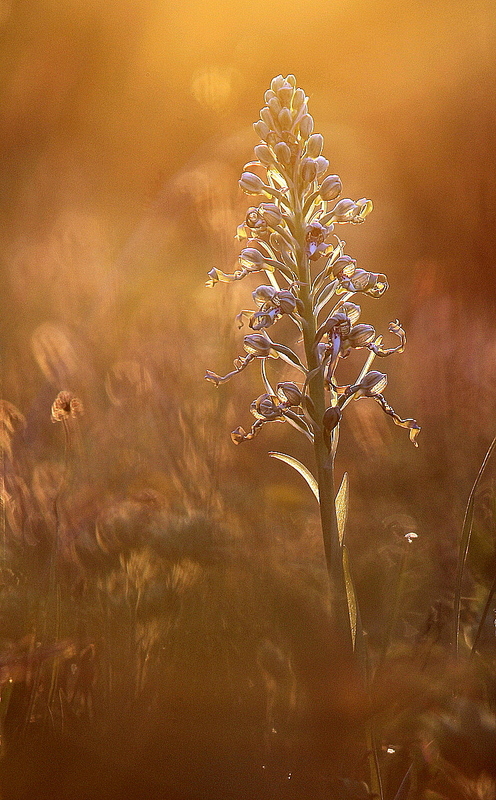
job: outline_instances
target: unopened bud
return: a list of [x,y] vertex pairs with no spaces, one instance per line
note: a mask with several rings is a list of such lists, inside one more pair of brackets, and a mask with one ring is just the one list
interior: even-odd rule
[[278,98],[275,95],[267,104],[269,108],[273,118],[277,121],[279,113],[282,109],[282,106]]
[[284,142],[280,142],[274,146],[274,151],[276,156],[279,163],[285,165],[289,165],[291,160],[291,151],[288,145]]
[[317,175],[319,176],[323,174],[328,170],[329,166],[329,162],[325,157],[321,156],[320,156],[316,159],[317,171]]
[[310,183],[316,178],[317,172],[317,166],[314,160],[309,158],[305,158],[302,162],[301,169],[301,174],[302,180],[306,183]]
[[312,134],[308,140],[306,148],[306,152],[309,157],[313,158],[317,158],[321,155],[323,147],[324,142],[322,134]]
[[335,175],[330,175],[325,178],[320,187],[319,193],[322,199],[326,201],[332,201],[338,197],[342,190],[342,185],[339,176]]
[[272,79],[270,88],[275,92],[284,85],[285,81],[282,75],[279,75]]
[[264,144],[260,144],[255,147],[254,150],[256,158],[265,166],[270,166],[273,162],[273,156],[269,148]]
[[263,122],[265,122],[267,126],[271,129],[273,128],[273,119],[269,109],[266,105],[265,107],[261,109],[260,114],[260,116]]
[[301,88],[297,88],[294,94],[292,104],[294,109],[297,111],[302,107],[305,101],[305,96],[304,92]]
[[323,425],[326,431],[331,432],[339,423],[341,419],[342,415],[340,408],[336,406],[330,406],[325,412],[323,418]]
[[239,257],[239,261],[242,266],[250,268],[254,265],[261,267],[264,262],[264,257],[260,251],[255,248],[246,248],[241,251]]
[[276,393],[279,399],[290,406],[296,406],[300,405],[303,397],[301,391],[296,383],[288,381],[276,384]]
[[346,314],[350,321],[353,326],[356,324],[361,314],[361,310],[360,306],[352,302],[349,301],[342,304],[339,308],[339,310]]
[[296,299],[294,295],[288,290],[282,290],[277,292],[274,298],[274,300],[280,308],[283,313],[287,314],[291,314],[295,310],[296,306]]
[[279,208],[276,204],[272,203],[263,203],[259,208],[259,212],[265,221],[270,227],[274,227],[280,224],[282,220],[282,214]]
[[270,100],[276,96],[275,92],[271,89],[270,89],[265,92],[264,99],[267,105],[268,105]]
[[266,303],[271,301],[275,294],[277,290],[273,287],[269,285],[261,285],[255,289],[252,293],[252,297],[256,304],[260,307]]
[[362,323],[354,326],[347,337],[352,347],[357,348],[362,347],[371,342],[375,339],[375,330],[372,325]]
[[264,184],[262,180],[258,176],[253,173],[249,172],[244,172],[242,175],[240,180],[238,181],[239,185],[244,192],[250,195],[257,195],[262,193]]
[[250,408],[251,413],[258,419],[274,420],[282,416],[281,412],[271,395],[265,393],[257,398],[256,400],[251,403]]
[[277,95],[282,105],[289,108],[291,104],[291,102],[293,95],[293,87],[288,84],[284,84],[277,92]]
[[268,357],[271,350],[271,342],[266,337],[261,334],[250,334],[245,336],[243,342],[243,347],[247,353],[260,357]]
[[290,110],[284,106],[280,112],[278,116],[278,122],[280,126],[283,131],[291,131],[293,123],[292,115]]
[[313,119],[310,114],[305,114],[300,121],[299,126],[300,135],[302,139],[307,140],[313,132],[314,123]]
[[377,371],[371,371],[366,374],[359,384],[360,390],[360,394],[364,396],[372,396],[381,394],[387,383],[387,375]]
[[254,127],[255,132],[259,137],[263,141],[267,141],[267,138],[270,132],[270,127],[262,120],[257,121],[259,122],[254,123],[253,127]]
[[292,88],[296,87],[296,76],[295,78],[294,74],[290,74],[286,77],[286,81]]
[[353,200],[346,198],[339,201],[332,211],[332,222],[348,222],[357,214],[359,209]]

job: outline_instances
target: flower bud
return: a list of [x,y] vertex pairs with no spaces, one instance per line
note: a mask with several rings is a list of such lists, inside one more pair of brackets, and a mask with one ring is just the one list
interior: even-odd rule
[[276,96],[269,100],[267,104],[273,117],[277,122],[278,116],[282,109],[282,105]]
[[276,93],[278,89],[282,87],[284,85],[285,81],[282,75],[279,75],[272,79],[270,87],[272,91]]
[[358,210],[357,214],[360,218],[362,220],[371,213],[373,209],[373,205],[372,201],[365,198],[361,198],[363,199],[357,200],[356,204],[359,210]]
[[250,334],[245,336],[243,342],[243,347],[247,353],[260,357],[268,357],[271,350],[271,341],[261,334]]
[[266,105],[265,107],[261,109],[260,114],[260,116],[263,122],[265,122],[267,126],[271,129],[273,128],[273,119],[269,109]]
[[306,148],[306,152],[309,157],[316,159],[321,155],[323,147],[324,140],[322,134],[312,134],[308,140]]
[[275,403],[273,398],[269,394],[265,393],[252,402],[250,408],[251,413],[258,419],[273,420],[281,417],[282,415],[281,411]]
[[246,439],[246,433],[244,429],[239,425],[236,429],[231,432],[231,438],[234,444],[238,444],[242,442]]
[[317,172],[317,166],[314,160],[309,158],[305,158],[302,162],[301,167],[301,174],[302,180],[306,183],[310,183],[316,178]]
[[293,125],[293,121],[291,112],[288,108],[284,107],[280,112],[278,116],[278,122],[280,126],[283,131],[291,131]]
[[292,104],[294,109],[298,112],[305,102],[305,96],[304,92],[301,88],[297,88],[294,94]]
[[270,89],[265,92],[264,99],[267,105],[268,105],[270,100],[276,97],[276,96],[275,92],[271,89]]
[[264,305],[265,303],[270,302],[276,293],[277,290],[273,287],[269,285],[261,285],[255,289],[252,293],[252,297],[256,304],[260,307]]
[[296,86],[296,77],[292,74],[288,74],[290,75],[286,76],[286,81],[291,87],[295,88]]
[[360,390],[359,394],[363,396],[373,396],[381,393],[387,384],[387,375],[377,371],[371,371],[366,374],[359,384]]
[[347,337],[348,340],[352,348],[361,348],[373,341],[375,337],[375,329],[370,324],[357,324],[359,325],[354,325]]
[[274,160],[271,152],[269,148],[264,144],[259,144],[254,149],[255,156],[264,166],[270,166]]
[[274,227],[280,224],[282,220],[282,214],[279,208],[276,204],[272,203],[262,203],[259,208],[259,212],[265,221],[269,226]]
[[344,255],[340,257],[333,263],[332,268],[334,275],[338,276],[342,276],[349,277],[353,275],[356,269],[356,261],[349,256]]
[[319,176],[323,174],[328,170],[329,166],[329,162],[324,156],[320,156],[316,158],[317,171],[317,175]]
[[342,185],[339,176],[335,175],[330,175],[325,178],[320,187],[319,193],[322,199],[326,201],[332,201],[338,197],[342,190]]
[[347,198],[339,201],[332,211],[332,222],[349,222],[359,211],[358,207],[353,200]]
[[301,405],[301,403],[303,396],[299,388],[296,383],[288,381],[276,384],[276,392],[278,398],[289,406],[296,406]]
[[263,141],[267,141],[267,138],[270,132],[270,127],[262,120],[257,121],[259,122],[254,123],[253,127],[254,127],[255,132],[259,137]]
[[262,180],[258,176],[253,173],[249,172],[244,172],[242,175],[240,180],[238,181],[239,185],[244,192],[250,195],[257,195],[262,193],[264,184]]
[[240,264],[244,267],[250,268],[255,265],[260,268],[261,268],[264,262],[264,257],[260,251],[255,248],[246,248],[241,251],[239,256],[239,260]]
[[289,108],[291,104],[291,102],[293,95],[293,87],[288,84],[284,84],[277,92],[277,96],[280,101],[282,105]]
[[340,408],[336,406],[330,406],[325,412],[323,418],[323,425],[326,431],[331,432],[339,423],[341,419],[342,415]]
[[307,140],[311,135],[313,130],[314,124],[313,118],[309,114],[305,114],[300,121],[299,126],[300,135],[302,139]]
[[274,297],[274,301],[280,308],[283,313],[287,314],[291,314],[295,310],[296,306],[296,299],[294,295],[288,290],[280,290]]
[[286,166],[290,164],[291,160],[291,151],[288,145],[284,142],[280,142],[274,146],[274,150],[277,160],[282,164]]
[[342,304],[339,308],[339,310],[346,314],[350,321],[352,325],[356,324],[360,316],[361,312],[360,306],[352,302],[349,301]]

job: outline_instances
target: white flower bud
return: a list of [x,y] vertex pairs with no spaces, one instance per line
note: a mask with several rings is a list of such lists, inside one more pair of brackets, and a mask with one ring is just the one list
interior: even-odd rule
[[342,185],[339,176],[335,175],[330,175],[325,178],[320,187],[319,193],[322,199],[326,201],[332,201],[338,197],[342,190]]
[[317,167],[316,163],[313,159],[309,158],[305,158],[302,162],[301,167],[301,174],[302,180],[306,183],[310,183],[316,178],[317,172]]
[[346,222],[356,215],[359,209],[353,200],[346,198],[339,201],[332,211],[332,221],[339,222]]
[[242,266],[249,268],[255,265],[259,267],[263,265],[264,261],[264,257],[260,251],[255,248],[246,248],[241,251],[239,257],[239,261]]
[[291,151],[288,145],[284,142],[280,142],[274,146],[274,151],[277,159],[281,164],[285,165],[289,165],[291,161]]
[[265,221],[269,226],[274,227],[280,224],[282,220],[282,214],[279,208],[276,204],[272,203],[262,203],[258,211]]
[[321,156],[320,156],[315,159],[317,166],[317,176],[321,175],[326,172],[329,167],[329,162],[325,157]]
[[254,123],[253,127],[254,127],[255,132],[259,137],[263,141],[267,141],[267,138],[270,132],[270,127],[262,120],[257,121],[259,122]]
[[273,97],[267,104],[274,119],[277,120],[279,114],[282,109],[282,106],[280,102],[277,97]]
[[260,112],[260,116],[263,122],[265,122],[267,126],[268,126],[270,130],[273,128],[273,119],[269,109],[266,105]]
[[240,180],[238,181],[239,185],[244,192],[250,195],[257,195],[262,193],[264,185],[262,181],[258,176],[253,173],[249,172],[244,172],[242,175]]
[[284,85],[285,81],[282,75],[277,75],[271,82],[271,87],[270,87],[273,92],[275,92]]
[[301,88],[297,88],[294,94],[292,104],[294,109],[299,111],[305,102],[305,96],[304,92]]
[[305,114],[300,121],[299,125],[300,135],[302,139],[307,140],[311,135],[313,130],[314,124],[313,118],[309,114]]
[[278,121],[280,126],[282,130],[291,131],[293,123],[291,111],[285,107],[280,112],[278,116]]
[[276,95],[274,91],[270,89],[265,92],[264,99],[267,105],[268,105],[270,100],[276,97]]
[[277,91],[277,95],[282,105],[289,108],[291,104],[291,102],[293,95],[293,88],[289,84],[285,84]]
[[292,87],[295,88],[296,86],[296,78],[293,74],[289,74],[286,78],[286,82]]
[[266,166],[270,166],[274,162],[273,156],[269,148],[265,144],[261,144],[254,147],[254,152],[256,157],[262,164]]
[[322,134],[312,134],[308,140],[306,148],[306,154],[310,157],[316,159],[321,155],[323,147],[324,142]]

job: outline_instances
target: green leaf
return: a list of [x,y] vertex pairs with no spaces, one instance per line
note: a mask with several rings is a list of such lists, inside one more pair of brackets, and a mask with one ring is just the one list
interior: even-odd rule
[[303,465],[300,461],[293,457],[279,452],[269,452],[269,456],[277,459],[293,467],[306,481],[317,500],[319,503],[319,493],[317,480],[315,478],[305,465]]
[[348,610],[349,616],[353,650],[355,649],[357,632],[357,607],[355,591],[351,575],[348,554],[346,546],[343,545],[342,550],[343,564]]
[[349,499],[349,487],[348,474],[345,473],[335,499],[339,539],[341,546],[343,543],[348,511]]

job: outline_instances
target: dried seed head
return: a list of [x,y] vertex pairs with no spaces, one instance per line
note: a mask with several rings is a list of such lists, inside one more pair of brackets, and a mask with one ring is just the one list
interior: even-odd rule
[[322,134],[312,134],[309,138],[307,142],[306,150],[307,156],[316,159],[321,155],[323,147],[324,142]]
[[262,180],[258,176],[253,173],[249,172],[243,172],[242,176],[238,182],[240,187],[246,194],[253,195],[257,195],[262,193],[264,185]]
[[322,199],[326,201],[332,201],[338,197],[342,190],[342,185],[339,176],[335,175],[330,175],[325,178],[320,187],[319,192]]
[[84,410],[82,402],[70,392],[66,391],[60,391],[51,407],[51,418],[52,422],[59,422],[71,418],[75,418],[83,414]]

